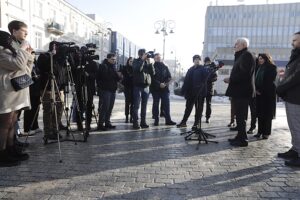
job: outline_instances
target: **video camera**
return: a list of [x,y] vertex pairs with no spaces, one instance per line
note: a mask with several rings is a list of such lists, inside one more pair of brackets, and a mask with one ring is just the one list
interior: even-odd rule
[[224,66],[224,62],[222,61],[213,61],[215,62],[210,62],[212,63],[206,66],[207,67],[208,67],[214,71],[217,71]]
[[[100,59],[99,55],[95,55],[95,51],[94,49],[96,48],[96,44],[89,43],[84,46],[82,46],[80,50],[81,54],[81,64],[83,65],[87,64],[88,61],[97,60],[99,60]],[[94,48],[92,49],[89,48]]]

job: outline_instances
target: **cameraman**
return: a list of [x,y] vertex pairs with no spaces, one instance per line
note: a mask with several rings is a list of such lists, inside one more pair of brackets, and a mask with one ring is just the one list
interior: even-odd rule
[[[145,128],[149,128],[149,127],[146,122],[146,117],[147,105],[149,94],[149,87],[151,83],[151,77],[154,73],[153,67],[150,63],[150,59],[151,55],[147,53],[145,49],[140,49],[139,48],[138,53],[139,58],[133,60],[133,103],[134,107],[133,112],[133,128],[136,129]],[[141,120],[140,125],[139,127],[138,120],[138,115],[139,105],[141,101]]]
[[99,64],[95,61],[91,59],[89,61],[88,59],[86,66],[85,64],[85,68],[86,74],[85,72],[86,77],[87,93],[86,112],[86,126],[87,130],[90,130],[90,127],[92,115],[92,110],[94,109],[93,98],[93,97],[96,93],[96,89],[95,85],[97,72],[99,68]]
[[[118,81],[121,80],[121,73],[117,72],[116,65],[116,55],[113,53],[109,53],[106,58],[102,63],[99,68],[96,79],[99,90],[99,112],[100,112],[99,116],[99,120],[97,130],[104,131],[108,129],[113,129],[116,127],[111,124],[110,118],[114,105]],[[105,122],[105,126],[103,125]]]
[[[206,123],[207,123],[211,122],[208,120],[210,119],[212,110],[211,109],[211,103],[212,97],[214,94],[214,82],[217,81],[217,73],[216,71],[213,73],[211,73],[208,79],[207,84],[207,95],[205,96],[206,104]],[[215,63],[211,61],[209,57],[205,57],[204,62],[204,67],[206,67],[212,70],[216,67]],[[203,103],[204,105],[204,100]]]
[[[61,57],[58,48],[56,48],[57,42],[54,41],[49,44],[49,53],[41,54],[38,58],[37,62],[37,66],[40,72],[41,88],[42,95],[43,115],[44,131],[44,135],[45,139],[56,140],[57,136],[56,128],[61,129],[63,128],[61,121],[63,110],[63,104],[64,96],[63,89],[67,84],[66,71],[64,68],[64,61]],[[51,66],[50,53],[53,53],[53,74],[56,80],[54,84],[55,99],[51,99],[52,92],[51,89]],[[53,111],[52,104],[51,100],[56,101],[54,105],[56,106],[56,111],[57,117]],[[58,127],[56,127],[56,116],[57,118]],[[56,83],[57,85],[58,88],[56,88]],[[45,92],[43,96],[44,90]]]
[[159,53],[155,53],[157,54],[154,54],[154,62],[155,60],[154,67],[155,73],[152,77],[151,85],[150,88],[153,98],[153,111],[154,121],[155,119],[154,125],[157,126],[159,125],[159,102],[161,98],[161,104],[162,106],[165,119],[165,124],[168,125],[176,125],[176,123],[171,120],[170,111],[170,100],[169,98],[170,94],[169,87],[169,83],[171,80],[171,76],[170,72],[168,68],[161,60],[161,56]]
[[186,123],[189,117],[194,105],[195,105],[196,109],[195,120],[193,127],[193,129],[198,127],[201,121],[202,114],[203,108],[204,97],[206,96],[207,92],[207,82],[210,72],[210,70],[202,65],[200,65],[201,57],[198,55],[194,55],[193,58],[194,66],[191,67],[188,71],[185,78],[181,93],[183,94],[186,100],[186,106],[183,118],[181,122],[177,125],[178,128],[187,127]]

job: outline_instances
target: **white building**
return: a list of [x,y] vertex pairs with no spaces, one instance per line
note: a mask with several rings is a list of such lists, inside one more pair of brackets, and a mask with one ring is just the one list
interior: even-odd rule
[[84,45],[87,43],[95,43],[98,48],[96,53],[102,58],[106,56],[110,49],[110,30],[106,28],[103,24],[97,22],[93,19],[85,14],[70,4],[63,0],[0,0],[0,29],[8,31],[7,24],[13,20],[19,20],[25,22],[28,26],[28,40],[34,49],[47,50],[49,42],[54,40],[57,41],[74,42],[80,46]]

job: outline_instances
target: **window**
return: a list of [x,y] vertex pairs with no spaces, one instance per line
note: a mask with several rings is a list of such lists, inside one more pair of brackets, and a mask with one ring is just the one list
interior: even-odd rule
[[43,6],[42,2],[38,1],[36,3],[36,12],[38,17],[43,18]]
[[34,38],[35,44],[35,48],[38,49],[42,49],[42,33],[40,32],[35,32],[35,40]]

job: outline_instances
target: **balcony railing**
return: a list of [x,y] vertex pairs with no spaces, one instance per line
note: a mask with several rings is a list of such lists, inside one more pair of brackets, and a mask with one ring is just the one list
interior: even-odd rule
[[49,33],[52,33],[56,35],[63,35],[64,33],[64,28],[61,24],[54,22],[52,22],[48,24],[47,29]]

